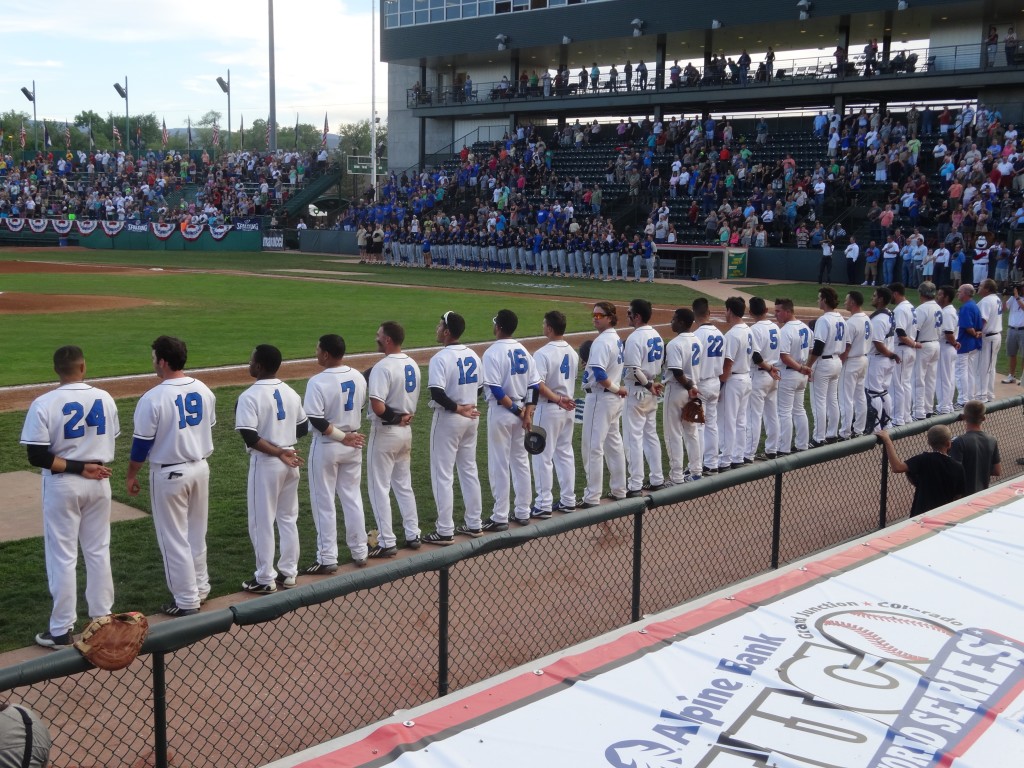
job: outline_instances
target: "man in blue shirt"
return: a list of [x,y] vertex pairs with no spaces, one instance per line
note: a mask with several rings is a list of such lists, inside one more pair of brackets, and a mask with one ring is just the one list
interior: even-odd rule
[[957,340],[959,344],[955,369],[957,393],[956,409],[960,410],[969,401],[973,399],[976,391],[976,371],[978,367],[977,360],[982,346],[984,324],[979,307],[972,299],[975,289],[969,282],[959,286],[958,295],[961,305],[958,315],[959,319]]

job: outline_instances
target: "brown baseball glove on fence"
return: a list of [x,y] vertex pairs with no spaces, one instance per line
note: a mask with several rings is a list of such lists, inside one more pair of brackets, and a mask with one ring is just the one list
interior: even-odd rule
[[129,666],[138,654],[148,633],[148,620],[143,614],[136,612],[127,612],[101,617],[93,620],[85,629],[80,640],[73,644],[91,664],[99,668],[107,670],[118,670]]
[[697,424],[705,424],[705,415],[702,402],[699,398],[690,400],[682,407],[681,416],[682,421],[686,423]]

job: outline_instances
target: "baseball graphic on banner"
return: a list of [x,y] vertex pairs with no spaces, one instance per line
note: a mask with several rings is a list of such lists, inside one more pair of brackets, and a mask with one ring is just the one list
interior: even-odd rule
[[836,644],[865,656],[871,656],[894,661],[925,662],[933,660],[954,633],[950,628],[930,620],[892,612],[872,610],[860,610],[835,613],[820,618],[816,626],[824,636]]

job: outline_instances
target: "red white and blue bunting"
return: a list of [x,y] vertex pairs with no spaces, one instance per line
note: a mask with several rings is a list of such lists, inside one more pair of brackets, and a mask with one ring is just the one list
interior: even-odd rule
[[[70,220],[11,218],[0,218],[0,225],[5,225],[10,232],[21,232],[27,223],[30,230],[37,234],[44,233],[50,226],[58,235],[67,235],[75,228],[81,235],[91,235],[99,226],[108,237],[115,237],[123,231],[138,233],[152,232],[159,240],[168,240],[174,232],[179,230],[179,226],[172,223],[146,223],[131,221],[101,221],[82,219]],[[197,241],[204,231],[209,232],[213,240],[220,241],[235,227],[231,224],[212,227],[208,225],[190,225],[180,231],[183,237],[189,241]]]

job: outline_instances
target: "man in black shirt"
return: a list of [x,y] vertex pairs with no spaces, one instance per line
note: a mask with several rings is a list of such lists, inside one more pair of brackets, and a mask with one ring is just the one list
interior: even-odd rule
[[935,425],[927,431],[927,441],[932,450],[910,458],[904,463],[897,454],[891,438],[884,429],[877,433],[886,450],[891,470],[896,473],[905,473],[916,489],[910,515],[915,516],[949,503],[964,496],[966,485],[964,467],[948,456],[952,442],[950,429],[943,425]]
[[982,430],[982,425],[985,420],[986,405],[982,402],[975,399],[966,403],[961,417],[965,424],[965,433],[953,442],[949,456],[962,464],[965,474],[967,495],[989,488],[990,478],[1001,475],[1001,461],[997,440]]

